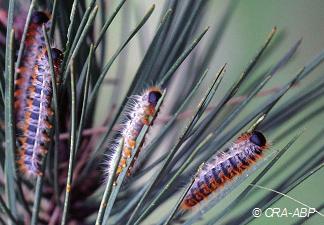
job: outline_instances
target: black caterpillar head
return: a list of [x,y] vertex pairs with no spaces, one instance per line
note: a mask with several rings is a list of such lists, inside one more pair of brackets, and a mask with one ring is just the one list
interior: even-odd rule
[[41,25],[42,24],[48,22],[49,20],[50,19],[46,13],[39,11],[35,11],[37,12],[33,12],[33,14],[31,16],[31,22],[37,24]]
[[51,50],[52,56],[53,61],[57,61],[61,62],[63,59],[63,55],[62,51],[56,48],[52,48]]
[[253,131],[250,137],[250,141],[256,145],[260,147],[262,147],[266,145],[266,139],[265,137],[261,132],[257,131]]
[[148,99],[149,103],[155,106],[158,102],[162,95],[163,94],[159,91],[157,91],[153,90],[155,91],[150,91],[148,95]]

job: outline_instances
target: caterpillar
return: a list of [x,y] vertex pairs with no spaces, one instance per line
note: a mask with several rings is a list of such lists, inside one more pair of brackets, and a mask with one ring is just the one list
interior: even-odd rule
[[38,53],[40,52],[40,49],[45,48],[45,40],[43,35],[42,26],[44,23],[46,28],[48,28],[50,24],[49,16],[43,12],[37,11],[32,13],[30,23],[27,29],[26,38],[24,44],[25,44],[25,48],[22,55],[20,68],[19,66],[18,70],[17,77],[15,81],[15,95],[14,93],[15,101],[16,121],[18,122],[24,120],[23,116],[25,107],[27,103],[26,101],[25,94],[30,84],[31,76],[32,75]]
[[[53,110],[51,109],[52,91],[51,75],[48,54],[46,48],[42,48],[37,56],[35,65],[25,93],[23,93],[25,100],[25,108],[22,109],[24,113],[22,118],[25,118],[17,123],[18,135],[18,158],[17,163],[20,170],[24,174],[40,176],[42,175],[41,168],[41,163],[42,159],[48,150],[48,144],[50,140],[49,134],[53,126],[50,121],[50,119],[53,114]],[[62,52],[56,48],[52,48],[52,56],[56,80],[58,80],[58,75],[61,62],[63,58]]]
[[[162,91],[159,87],[153,86],[144,91],[142,95],[131,96],[131,98],[134,102],[131,103],[127,109],[127,119],[125,123],[121,132],[121,136],[124,138],[124,142],[121,159],[120,159],[116,173],[116,179],[125,167],[126,167],[127,159],[131,157],[133,151],[136,145],[136,140],[142,129],[144,125],[149,125],[154,122],[152,119],[151,123],[149,118],[157,114],[155,108],[158,102],[162,95]],[[139,157],[140,149],[136,154],[127,172],[127,176],[131,176],[131,171],[138,156]]]
[[260,131],[254,131],[252,132],[242,134],[229,148],[222,152],[216,154],[211,161],[207,162],[198,172],[192,185],[181,204],[181,208],[185,210],[190,209],[208,197],[212,193],[228,183],[240,175],[258,161],[262,156],[263,151],[269,147],[265,137]]

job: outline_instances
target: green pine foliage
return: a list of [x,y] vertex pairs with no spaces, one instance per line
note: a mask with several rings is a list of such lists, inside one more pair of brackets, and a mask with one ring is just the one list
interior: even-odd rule
[[[158,1],[146,9],[141,1],[125,0],[106,0],[25,1],[9,0],[1,2],[2,10],[7,11],[7,22],[0,25],[0,31],[3,38],[0,51],[0,66],[3,76],[0,76],[0,149],[0,224],[102,225],[175,224],[261,224],[265,221],[269,224],[276,224],[275,220],[253,217],[252,210],[257,207],[263,211],[270,207],[313,207],[319,211],[306,218],[284,218],[290,224],[317,224],[323,220],[323,207],[313,197],[306,203],[298,203],[299,196],[289,194],[297,190],[310,196],[310,181],[323,179],[324,153],[321,141],[323,130],[315,131],[308,125],[314,118],[323,117],[323,105],[324,83],[323,74],[316,69],[324,59],[324,50],[315,52],[309,60],[298,66],[293,63],[303,43],[297,36],[281,57],[271,57],[285,37],[280,29],[275,26],[266,33],[257,33],[265,40],[255,44],[254,49],[246,51],[245,45],[236,51],[247,52],[239,74],[232,72],[233,63],[215,58],[231,19],[240,5],[237,1],[188,0],[184,1],[172,0]],[[43,29],[48,53],[53,45],[63,50],[64,57],[60,71],[61,82],[57,86],[54,75],[54,67],[49,53],[53,88],[54,130],[51,137],[50,149],[42,162],[44,176],[29,178],[18,172],[16,162],[16,136],[14,110],[14,80],[21,61],[26,33],[31,14],[35,10],[51,12],[52,25],[49,30]],[[191,211],[183,212],[180,205],[202,163],[227,146],[242,133],[256,129],[261,130],[272,144],[267,155],[255,167]],[[156,107],[158,114],[151,127],[144,126],[123,172],[115,179],[114,174],[105,174],[110,159],[111,171],[116,171],[122,151],[121,144],[114,149],[117,157],[111,158],[112,152],[110,147],[125,116],[125,110],[131,95],[140,93],[152,84],[162,87],[164,92]],[[216,22],[205,27],[206,19],[215,5],[224,9]],[[134,174],[128,178],[126,172],[141,147],[141,163]],[[20,16],[25,17],[19,27],[16,19]],[[295,71],[287,77],[282,71]],[[131,64],[131,73],[125,69]],[[214,64],[221,66],[215,70]]]

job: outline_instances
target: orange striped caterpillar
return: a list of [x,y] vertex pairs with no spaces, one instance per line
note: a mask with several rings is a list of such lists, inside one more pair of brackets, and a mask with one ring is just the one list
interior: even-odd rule
[[[122,171],[126,165],[127,159],[131,157],[133,151],[136,145],[136,140],[142,129],[144,125],[150,125],[150,121],[150,117],[156,115],[155,108],[158,102],[162,95],[162,90],[158,87],[153,86],[144,91],[142,95],[133,96],[130,98],[134,101],[127,107],[127,120],[121,132],[121,135],[124,139],[124,144],[121,158],[119,162],[116,174],[116,179]],[[139,154],[140,149],[135,156],[134,160],[132,161],[128,171],[127,172],[127,176],[131,176],[131,171],[137,158]],[[110,165],[108,169],[112,169]],[[153,123],[152,119],[151,123]],[[110,173],[112,172],[108,171]]]
[[21,64],[18,70],[17,78],[15,82],[15,98],[16,122],[23,120],[24,108],[26,107],[26,103],[25,94],[30,84],[31,75],[33,74],[33,70],[35,65],[37,54],[39,53],[40,49],[45,47],[45,42],[42,29],[43,23],[48,28],[50,24],[49,18],[46,14],[42,12],[36,11],[31,16],[31,20],[27,30],[26,38],[25,43],[25,48],[22,55]]
[[258,161],[262,156],[263,151],[269,147],[267,143],[266,139],[262,133],[258,131],[252,131],[254,132],[242,134],[226,151],[215,154],[212,160],[208,162],[199,170],[191,187],[184,199],[181,205],[181,209],[190,209],[208,197],[212,193],[224,186],[240,175]]
[[[42,48],[37,56],[35,65],[29,81],[27,85],[27,89],[25,93],[21,93],[21,89],[17,90],[19,94],[23,94],[25,103],[24,102],[23,114],[17,124],[18,134],[18,151],[17,156],[18,160],[17,163],[21,172],[30,175],[42,176],[41,167],[41,163],[42,159],[48,150],[48,145],[51,140],[49,134],[53,126],[50,121],[50,119],[53,114],[53,110],[51,109],[52,91],[51,75],[48,55],[46,49]],[[57,81],[60,66],[62,59],[62,52],[56,48],[52,48],[52,59],[53,59],[55,75]]]

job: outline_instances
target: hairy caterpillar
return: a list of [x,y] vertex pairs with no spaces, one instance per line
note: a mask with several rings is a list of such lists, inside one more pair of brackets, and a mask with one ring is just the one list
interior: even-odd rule
[[25,43],[25,48],[22,55],[21,64],[18,70],[17,78],[15,82],[15,102],[16,118],[16,122],[23,121],[24,108],[27,106],[25,95],[27,89],[30,85],[31,76],[34,68],[37,56],[42,48],[45,48],[45,40],[43,35],[42,26],[44,23],[46,27],[49,27],[50,23],[49,17],[44,13],[39,11],[35,11],[31,16],[31,20],[27,30],[26,38]]
[[216,154],[211,161],[207,162],[201,169],[196,176],[194,181],[190,189],[186,195],[181,205],[182,209],[189,209],[205,199],[212,193],[220,188],[241,174],[255,163],[262,157],[262,151],[268,148],[268,145],[266,139],[262,133],[258,131],[252,131],[254,132],[242,134],[228,149],[223,152]]
[[[36,62],[25,93],[21,93],[19,88],[19,93],[24,95],[25,104],[23,110],[22,120],[18,121],[17,128],[19,132],[18,137],[19,146],[18,149],[18,165],[21,172],[32,175],[42,175],[41,168],[41,161],[48,149],[48,144],[50,141],[49,133],[52,127],[50,122],[50,118],[53,114],[53,110],[51,108],[52,92],[52,88],[50,68],[47,50],[45,48],[41,49],[36,58]],[[56,48],[52,48],[52,56],[56,80],[58,80],[58,75],[60,66],[62,59],[62,52]]]
[[[135,101],[129,106],[127,116],[127,120],[121,132],[121,135],[124,139],[124,144],[121,158],[119,162],[116,174],[116,179],[122,171],[126,165],[127,159],[131,157],[132,152],[136,145],[136,140],[142,129],[144,125],[150,125],[150,118],[156,114],[155,109],[158,102],[162,95],[162,90],[158,87],[153,86],[144,91],[142,95],[134,96],[131,99]],[[127,175],[130,176],[131,174],[131,170],[139,154],[139,150],[136,155],[127,172]]]

